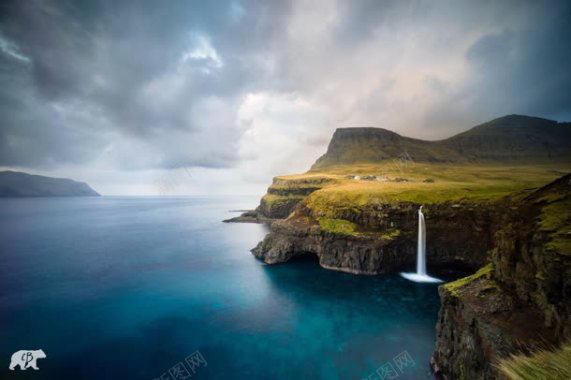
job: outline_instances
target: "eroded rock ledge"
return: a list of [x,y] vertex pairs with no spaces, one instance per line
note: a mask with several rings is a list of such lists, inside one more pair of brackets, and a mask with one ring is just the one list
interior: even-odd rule
[[[316,255],[321,266],[328,269],[339,270],[357,274],[382,274],[414,267],[416,261],[417,211],[419,205],[407,202],[388,204],[366,205],[361,208],[338,209],[325,217],[307,206],[307,202],[301,202],[288,219],[274,223],[270,234],[252,250],[253,255],[269,264],[283,263],[300,256],[309,255]],[[500,220],[500,211],[506,200],[492,203],[446,202],[424,206],[427,225],[427,235],[430,242],[427,253],[428,261],[434,265],[460,264],[474,269],[483,265],[492,246],[493,234]]]
[[317,175],[304,177],[298,179],[294,178],[273,177],[272,185],[268,188],[266,195],[262,198],[258,207],[254,210],[247,211],[237,217],[226,220],[224,222],[264,223],[271,224],[278,220],[287,218],[294,209],[305,197],[327,185],[333,184],[336,180],[330,177]]

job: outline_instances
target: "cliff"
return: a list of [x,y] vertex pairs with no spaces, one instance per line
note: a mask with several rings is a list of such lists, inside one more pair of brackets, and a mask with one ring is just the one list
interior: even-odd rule
[[42,197],[65,196],[99,196],[99,194],[91,188],[88,184],[67,179],[55,178],[29,174],[21,172],[8,171],[0,172],[0,197]]
[[[417,193],[418,184],[437,181],[427,191],[434,190],[440,194],[439,201],[472,197],[478,192],[484,199],[508,194],[513,191],[541,186],[568,172],[571,160],[571,123],[560,123],[542,118],[514,115],[509,115],[475,126],[467,131],[440,141],[427,141],[405,137],[383,128],[340,128],[335,131],[325,154],[319,158],[307,173],[299,175],[279,176],[274,178],[272,184],[256,209],[227,221],[271,223],[278,219],[285,219],[300,201],[313,192],[334,186],[343,186],[351,182],[353,188],[357,183],[363,187],[381,184],[386,192],[393,189],[392,198],[398,199],[404,192]],[[411,199],[417,203],[434,200],[433,195],[422,199]],[[408,182],[408,186],[394,187],[391,182]],[[478,191],[484,187],[488,189],[486,195]],[[346,181],[350,179],[360,178],[360,181]],[[379,191],[379,187],[372,186],[374,191]]]
[[334,176],[320,175],[309,175],[295,176],[290,176],[274,177],[272,184],[268,189],[266,195],[263,196],[258,207],[254,210],[248,211],[237,217],[223,221],[226,222],[242,222],[265,223],[271,224],[276,220],[287,218],[300,201],[310,194],[327,186],[338,183],[338,181]]
[[[372,202],[360,207],[333,208],[325,211],[319,207],[319,196],[311,196],[306,200],[302,201],[288,219],[274,223],[270,234],[251,251],[255,256],[270,264],[281,263],[303,256],[314,255],[324,268],[344,271],[357,274],[380,274],[413,268],[416,261],[417,204],[411,202],[393,203]],[[427,222],[427,234],[431,239],[427,251],[428,262],[433,266],[459,266],[476,269],[485,262],[488,250],[492,247],[493,233],[500,220],[499,209],[507,201],[503,199],[496,202],[448,202],[425,205],[425,214]]]
[[502,226],[495,235],[488,266],[476,275],[440,287],[439,291],[442,304],[438,319],[436,348],[432,361],[434,370],[446,379],[491,379],[502,378],[496,364],[502,359],[513,353],[534,351],[535,347],[557,347],[571,339],[571,175],[567,175],[517,202],[503,218]]
[[[256,210],[251,212],[249,218],[259,222],[273,222],[270,233],[251,252],[267,264],[283,263],[302,257],[314,257],[322,267],[351,273],[371,275],[413,270],[416,260],[417,208],[424,205],[427,233],[427,260],[430,272],[445,266],[479,272],[439,288],[442,305],[438,320],[436,349],[431,361],[434,371],[447,380],[490,379],[500,378],[496,363],[512,354],[531,352],[540,342],[555,347],[570,338],[569,299],[571,274],[569,267],[571,226],[569,197],[571,164],[571,125],[543,119],[512,115],[483,124],[445,140],[431,142],[408,138],[387,130],[375,128],[337,129],[327,151],[306,174],[276,177]],[[513,368],[507,361],[503,368]]]

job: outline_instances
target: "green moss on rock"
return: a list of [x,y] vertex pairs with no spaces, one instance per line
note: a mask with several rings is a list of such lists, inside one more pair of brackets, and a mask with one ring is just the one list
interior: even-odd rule
[[346,220],[341,219],[327,218],[319,218],[319,224],[322,230],[333,233],[352,236],[356,236],[359,234],[355,232],[356,224]]
[[565,255],[571,255],[571,197],[569,195],[556,198],[546,199],[541,199],[550,203],[543,207],[539,222],[540,230],[548,233],[550,241],[546,243],[546,248]]
[[444,288],[448,291],[454,296],[458,296],[458,290],[463,287],[467,285],[480,278],[484,277],[489,280],[491,278],[493,271],[493,267],[491,263],[479,269],[476,273],[471,275],[457,280],[443,285]]
[[392,240],[400,236],[401,232],[401,231],[397,229],[393,229],[386,232],[386,233],[381,236],[383,240]]

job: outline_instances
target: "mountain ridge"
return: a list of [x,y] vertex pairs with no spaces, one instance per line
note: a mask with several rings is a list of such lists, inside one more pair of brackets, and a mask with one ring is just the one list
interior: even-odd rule
[[311,168],[313,170],[339,165],[382,161],[392,159],[397,159],[404,154],[414,161],[427,162],[458,162],[491,161],[508,162],[532,160],[552,160],[566,158],[571,158],[571,123],[561,123],[553,120],[521,115],[508,115],[474,126],[468,130],[442,140],[430,141],[403,136],[387,129],[374,127],[338,128],[334,133],[326,153],[319,158]]
[[69,196],[101,196],[86,183],[64,178],[57,178],[31,174],[23,172],[13,171],[0,171],[0,197],[46,197]]

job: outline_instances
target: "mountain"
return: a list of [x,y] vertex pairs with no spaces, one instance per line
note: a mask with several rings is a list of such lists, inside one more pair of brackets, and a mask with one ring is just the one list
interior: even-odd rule
[[74,181],[70,179],[55,178],[11,171],[0,172],[0,197],[40,197],[63,196],[99,196],[99,194],[95,191],[86,183]]
[[467,162],[482,161],[521,162],[542,160],[547,161],[571,158],[571,123],[559,123],[553,120],[517,115],[508,115],[474,127],[467,131],[446,139],[437,141],[429,141],[405,137],[383,128],[340,128],[335,131],[326,153],[313,165],[312,170],[338,165],[373,162],[401,158],[403,154],[415,161],[424,162]]

